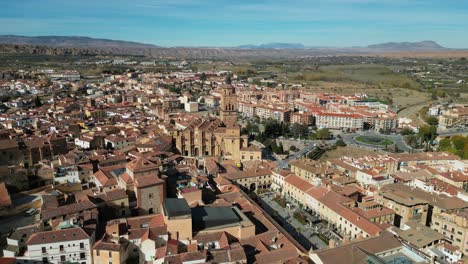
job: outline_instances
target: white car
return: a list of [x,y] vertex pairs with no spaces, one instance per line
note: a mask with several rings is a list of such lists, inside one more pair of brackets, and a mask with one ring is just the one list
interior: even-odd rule
[[25,215],[30,216],[34,215],[37,211],[37,209],[33,208],[29,208],[29,209],[25,211]]

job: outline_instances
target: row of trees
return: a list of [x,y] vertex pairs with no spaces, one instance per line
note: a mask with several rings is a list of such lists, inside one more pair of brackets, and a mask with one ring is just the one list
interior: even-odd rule
[[[315,133],[311,131],[307,125],[295,123],[291,125],[287,123],[282,122],[272,119],[265,120],[261,122],[258,119],[253,122],[248,121],[246,125],[242,130],[242,134],[248,134],[251,138],[260,142],[276,154],[287,154],[287,150],[283,148],[282,144],[277,145],[276,139],[280,137],[300,139],[316,139],[325,140],[330,138],[330,132],[327,128],[317,130]],[[263,126],[263,129],[259,128]]]
[[[247,125],[243,129],[243,133],[251,135],[255,135],[255,140],[262,142],[268,138],[277,138],[282,136],[287,138],[291,138],[312,139],[321,139],[325,140],[330,138],[330,134],[329,130],[325,128],[317,130],[315,133],[311,131],[307,125],[296,123],[289,125],[288,123],[280,122],[276,120],[272,119],[262,121],[259,126],[258,122],[247,122]],[[260,125],[264,127],[263,131],[260,130]]]
[[458,136],[454,136],[440,140],[439,145],[439,150],[444,151],[450,152],[451,153],[457,155],[463,159],[468,159],[468,137],[462,136],[456,135]]
[[437,126],[433,125],[424,125],[419,128],[417,135],[410,130],[408,129],[403,129],[400,133],[405,136],[405,140],[407,144],[413,148],[421,148],[423,147],[427,149],[425,150],[430,150],[430,149],[433,144],[433,142],[437,136]]

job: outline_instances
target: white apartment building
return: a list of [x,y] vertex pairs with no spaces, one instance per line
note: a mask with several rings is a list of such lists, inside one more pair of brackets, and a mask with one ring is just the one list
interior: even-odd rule
[[363,124],[364,124],[362,116],[355,114],[331,113],[322,112],[316,115],[316,126],[320,128],[342,129],[346,129],[348,128],[354,130],[359,130],[363,129]]
[[291,110],[287,109],[282,109],[268,106],[264,105],[258,105],[256,108],[256,115],[260,117],[262,119],[267,119],[271,118],[281,122],[290,122]]
[[34,233],[26,242],[27,250],[22,258],[20,259],[38,261],[42,261],[45,263],[62,263],[66,262],[84,264],[92,264],[92,256],[91,251],[95,238],[95,233],[89,234],[80,227],[72,227],[72,228],[50,231]]
[[88,137],[82,136],[81,137],[75,138],[75,145],[80,148],[83,149],[87,149],[91,148],[91,143],[93,139]]

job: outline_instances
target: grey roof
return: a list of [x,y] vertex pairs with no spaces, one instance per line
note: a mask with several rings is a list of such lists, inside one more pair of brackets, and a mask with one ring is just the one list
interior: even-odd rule
[[169,217],[169,218],[173,217],[190,216],[191,212],[190,208],[186,200],[184,199],[171,198],[167,198],[164,202],[164,209],[165,215]]
[[239,223],[241,221],[241,217],[236,213],[233,207],[197,207],[192,209],[192,225],[195,230],[200,230],[212,228],[219,227],[226,225],[230,225]]

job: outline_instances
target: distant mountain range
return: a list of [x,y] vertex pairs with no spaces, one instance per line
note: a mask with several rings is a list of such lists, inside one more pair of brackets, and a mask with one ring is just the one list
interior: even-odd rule
[[238,46],[238,48],[245,49],[303,49],[306,47],[302,44],[298,43],[268,43],[266,44],[257,45],[253,45],[251,44]]
[[379,44],[376,44],[367,46],[367,48],[371,49],[388,50],[396,51],[417,50],[436,50],[447,49],[434,41],[422,41],[420,42],[391,42]]
[[32,54],[55,55],[82,55],[86,56],[99,55],[131,55],[151,57],[155,58],[164,57],[193,58],[246,58],[253,57],[276,58],[292,58],[322,55],[328,55],[365,54],[385,52],[432,51],[452,51],[454,50],[445,48],[433,41],[409,42],[403,42],[399,43],[393,42],[371,45],[364,47],[334,48],[332,47],[308,47],[299,43],[270,43],[258,45],[243,45],[235,47],[172,47],[168,48],[155,45],[126,41],[104,39],[76,36],[45,36],[33,37],[9,35],[0,35],[0,53],[17,53]]
[[4,44],[23,45],[31,45],[50,46],[63,47],[86,48],[157,48],[160,47],[155,45],[149,44],[145,44],[136,42],[116,40],[93,38],[89,37],[77,36],[40,36],[34,37],[11,35],[0,35],[0,43]]

